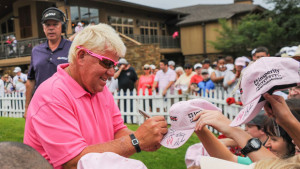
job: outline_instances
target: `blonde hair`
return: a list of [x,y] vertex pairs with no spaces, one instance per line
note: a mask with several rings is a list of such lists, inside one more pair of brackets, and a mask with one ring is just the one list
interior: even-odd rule
[[88,26],[78,33],[73,41],[69,51],[68,59],[71,64],[75,59],[77,54],[77,46],[81,46],[92,51],[96,53],[104,54],[108,51],[113,52],[118,56],[120,57],[124,57],[126,52],[126,48],[122,40],[117,32],[110,26],[106,24],[101,23],[97,25],[92,25]]
[[298,155],[285,159],[275,158],[263,160],[257,162],[255,166],[255,169],[278,169],[276,168],[285,169],[300,169],[300,155]]

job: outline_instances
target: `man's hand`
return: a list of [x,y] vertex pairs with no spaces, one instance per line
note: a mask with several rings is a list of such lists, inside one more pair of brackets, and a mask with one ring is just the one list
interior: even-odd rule
[[162,93],[163,96],[165,96],[167,92],[167,89],[165,89]]
[[143,151],[155,151],[161,147],[160,142],[165,134],[166,134],[168,130],[167,127],[167,123],[163,116],[156,116],[146,120],[137,130],[134,134],[139,141],[140,147]]

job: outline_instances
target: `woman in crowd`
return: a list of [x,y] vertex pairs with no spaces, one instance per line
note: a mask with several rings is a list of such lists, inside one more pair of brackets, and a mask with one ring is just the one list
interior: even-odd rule
[[184,74],[181,75],[176,81],[174,85],[175,85],[175,89],[180,89],[183,91],[181,92],[188,93],[189,91],[189,87],[191,79],[196,73],[194,72],[193,71],[192,65],[187,63],[186,65],[185,63],[184,70]]
[[176,76],[176,81],[184,72],[183,68],[180,66],[175,68]]
[[246,64],[244,58],[240,57],[239,57],[235,60],[234,69],[235,70],[229,71],[231,70],[226,71],[226,72],[224,76],[223,85],[226,90],[227,88],[227,93],[230,94],[236,85],[241,74],[242,69],[243,69]]
[[145,64],[143,67],[144,74],[140,76],[138,84],[138,92],[137,92],[139,96],[140,92],[141,88],[144,96],[145,94],[146,89],[148,89],[148,94],[151,95],[152,95],[152,86],[154,82],[154,75],[152,74],[150,74],[150,66],[149,64]]
[[213,71],[210,77],[213,82],[214,82],[216,86],[221,86],[223,85],[223,81],[226,69],[225,63],[225,59],[223,58],[219,58],[217,62],[217,66],[215,71]]

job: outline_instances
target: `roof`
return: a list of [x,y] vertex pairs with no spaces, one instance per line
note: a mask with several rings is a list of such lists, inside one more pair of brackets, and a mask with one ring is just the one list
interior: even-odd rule
[[215,5],[198,5],[186,7],[171,9],[172,10],[178,12],[190,14],[181,19],[181,21],[176,24],[179,26],[190,25],[205,22],[215,21],[222,18],[227,19],[231,18],[232,17],[237,14],[253,12],[254,11],[258,11],[263,12],[261,11],[267,10],[266,9],[258,5],[248,4],[229,4],[219,5],[213,4]]

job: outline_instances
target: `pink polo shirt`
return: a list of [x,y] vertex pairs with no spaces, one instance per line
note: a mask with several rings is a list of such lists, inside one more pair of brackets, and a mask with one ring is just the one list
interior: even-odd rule
[[114,140],[114,134],[120,130],[126,128],[118,108],[114,101],[113,97],[106,86],[104,87],[103,91],[93,95],[87,92],[73,79],[62,69],[66,67],[70,64],[62,64],[58,66],[57,71],[53,76],[41,84],[35,93],[30,103],[28,110],[28,115],[26,120],[24,138],[24,143],[36,149],[44,158],[48,160],[55,169],[61,169],[63,164],[80,154],[83,149],[90,145],[108,142],[109,141]]

